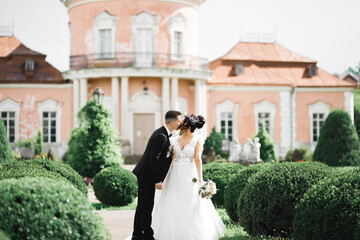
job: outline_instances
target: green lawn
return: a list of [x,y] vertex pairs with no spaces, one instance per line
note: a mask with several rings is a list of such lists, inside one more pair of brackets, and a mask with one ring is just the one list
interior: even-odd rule
[[127,205],[123,206],[112,206],[107,204],[101,203],[92,203],[92,206],[97,210],[135,210],[137,205],[137,200],[136,198],[133,202]]

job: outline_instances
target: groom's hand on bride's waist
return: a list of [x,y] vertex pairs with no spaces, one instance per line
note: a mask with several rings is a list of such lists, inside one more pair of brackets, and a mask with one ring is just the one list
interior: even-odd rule
[[156,183],[155,186],[156,189],[161,190],[162,188],[162,182],[158,182],[160,183]]

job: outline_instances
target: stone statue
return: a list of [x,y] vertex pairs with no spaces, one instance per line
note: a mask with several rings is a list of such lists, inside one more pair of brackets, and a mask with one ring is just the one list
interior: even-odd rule
[[242,149],[238,140],[234,139],[230,144],[230,153],[229,160],[233,162],[251,163],[256,162],[261,162],[260,155],[260,149],[261,145],[259,142],[259,138],[255,137],[253,142],[250,138],[247,138],[246,142],[243,146]]

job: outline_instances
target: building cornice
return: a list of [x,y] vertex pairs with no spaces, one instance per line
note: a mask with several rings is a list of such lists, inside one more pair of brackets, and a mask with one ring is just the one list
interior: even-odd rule
[[73,84],[27,84],[17,83],[14,83],[10,84],[0,84],[0,88],[30,88],[28,89],[40,88],[45,89],[43,88],[52,89],[63,89],[72,88]]
[[[128,0],[85,0],[81,1],[73,0],[61,0],[69,10],[74,7],[90,3],[98,2],[115,1],[130,1]],[[205,0],[153,0],[151,1],[163,2],[178,3],[190,6],[194,8],[198,8]],[[144,0],[131,0],[134,1],[146,1]]]
[[64,79],[99,78],[124,77],[160,77],[158,78],[167,77],[173,77],[181,79],[192,79],[211,80],[212,72],[208,70],[189,70],[185,69],[165,68],[93,68],[89,69],[71,70],[63,73]]
[[[287,91],[291,92],[293,88],[293,87],[285,87],[280,86],[276,87],[272,86],[250,86],[246,87],[238,86],[207,86],[208,91],[221,92],[241,92],[262,91],[268,91],[272,92],[279,91]],[[356,89],[354,88],[334,87],[328,88],[330,87],[312,87],[314,88],[309,87],[303,88],[297,87],[295,92],[352,92]]]

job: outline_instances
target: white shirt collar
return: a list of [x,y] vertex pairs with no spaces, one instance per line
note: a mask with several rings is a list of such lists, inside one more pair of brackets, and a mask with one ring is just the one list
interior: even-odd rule
[[170,133],[171,135],[171,133],[167,127],[166,126],[165,124],[164,126],[167,131],[169,137]]

